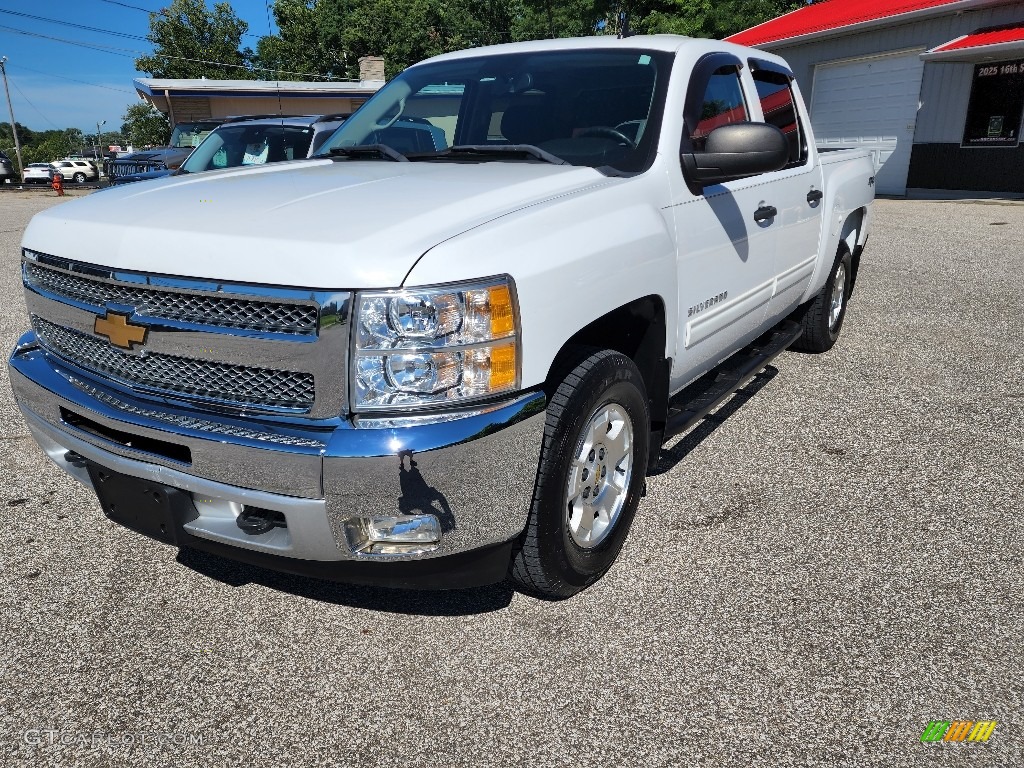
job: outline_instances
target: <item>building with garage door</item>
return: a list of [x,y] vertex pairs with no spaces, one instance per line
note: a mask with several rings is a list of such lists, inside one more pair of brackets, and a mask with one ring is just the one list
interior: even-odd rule
[[787,58],[809,105],[818,146],[853,146],[871,149],[878,167],[877,190],[881,195],[948,196],[956,192],[1024,195],[1024,145],[1019,141],[1024,113],[1024,3],[995,0],[824,0],[729,37],[732,42],[758,47]]

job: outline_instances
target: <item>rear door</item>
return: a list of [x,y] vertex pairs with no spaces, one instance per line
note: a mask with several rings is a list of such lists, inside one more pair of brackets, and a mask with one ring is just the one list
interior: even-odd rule
[[[670,208],[677,229],[678,288],[680,320],[673,384],[679,385],[696,378],[760,334],[774,285],[777,218],[771,217],[755,220],[758,211],[768,207],[772,189],[765,186],[763,177],[754,177],[705,187],[702,191],[687,181],[680,166],[674,164],[673,197]],[[700,58],[693,70],[686,98],[681,152],[702,152],[709,132],[725,124],[749,121],[753,117],[740,74],[744,65],[732,54],[714,53]]]

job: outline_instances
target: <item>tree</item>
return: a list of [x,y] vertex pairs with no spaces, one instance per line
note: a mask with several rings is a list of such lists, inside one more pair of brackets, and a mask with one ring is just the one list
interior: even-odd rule
[[174,0],[163,10],[150,14],[150,31],[146,38],[154,45],[154,54],[138,58],[135,62],[137,70],[158,78],[252,79],[254,74],[249,67],[254,53],[248,48],[240,49],[241,38],[248,31],[248,24],[239,19],[228,2],[217,2],[209,12],[204,0]]
[[670,32],[698,37],[724,37],[802,5],[801,0],[276,0],[273,9],[280,34],[261,38],[257,46],[256,65],[283,79],[307,79],[312,76],[358,78],[358,58],[368,55],[383,56],[388,77],[429,56],[463,48],[541,38],[602,34]]
[[272,8],[279,34],[261,37],[253,60],[262,79],[303,80],[315,76],[330,78],[343,78],[347,76],[346,61],[341,32],[341,19],[322,0],[276,0]]
[[160,146],[165,145],[170,137],[171,127],[166,116],[145,102],[138,102],[127,107],[122,118],[121,132],[131,145],[138,146],[156,145]]
[[707,38],[721,39],[800,7],[806,4],[800,0],[672,0],[668,2],[652,4],[664,7],[651,8],[638,20],[640,29],[648,33],[670,33]]

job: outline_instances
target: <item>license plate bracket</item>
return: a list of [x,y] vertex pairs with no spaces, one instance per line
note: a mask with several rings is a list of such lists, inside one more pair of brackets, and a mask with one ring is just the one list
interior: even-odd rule
[[159,541],[177,546],[180,526],[190,518],[195,516],[195,508],[188,493],[175,488],[118,473],[89,462],[87,468],[95,491],[105,515],[115,522]]

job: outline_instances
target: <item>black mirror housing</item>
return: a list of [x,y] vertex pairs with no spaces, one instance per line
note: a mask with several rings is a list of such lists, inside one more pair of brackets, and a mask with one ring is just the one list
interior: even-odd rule
[[715,129],[707,137],[704,153],[682,153],[681,158],[684,171],[692,191],[696,186],[698,195],[706,185],[717,184],[779,170],[785,167],[789,160],[789,146],[785,135],[777,127],[764,123],[743,122],[725,125]]

